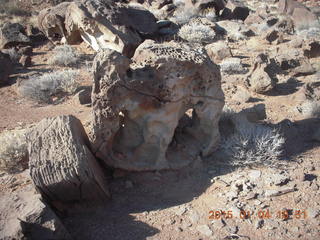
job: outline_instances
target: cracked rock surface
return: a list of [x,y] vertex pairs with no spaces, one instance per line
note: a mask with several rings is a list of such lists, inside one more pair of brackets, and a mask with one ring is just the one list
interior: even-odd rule
[[82,126],[80,120],[70,115],[68,116],[60,116],[52,118],[47,118],[39,122],[30,134],[28,138],[29,164],[30,174],[34,183],[40,190],[50,201],[54,201],[66,203],[76,201],[81,201],[102,200],[110,196],[107,188],[103,173],[98,163],[88,148],[88,139]]
[[99,52],[94,61],[93,68],[94,72],[93,103],[93,122],[91,135],[94,153],[98,158],[102,159],[110,166],[123,169],[140,171],[144,170],[177,169],[192,163],[200,153],[205,157],[214,151],[219,139],[218,121],[224,102],[224,97],[220,84],[221,78],[219,68],[211,62],[208,56],[183,44],[171,42],[164,44],[157,44],[152,41],[146,41],[138,47],[132,60],[112,50],[106,50]]

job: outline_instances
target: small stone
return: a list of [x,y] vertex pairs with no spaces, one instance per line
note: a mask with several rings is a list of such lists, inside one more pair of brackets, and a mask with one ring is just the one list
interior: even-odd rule
[[208,237],[212,236],[213,232],[211,230],[208,225],[199,225],[201,226],[197,226],[197,230],[202,234]]
[[199,214],[195,211],[191,211],[189,214],[189,218],[192,224],[193,223],[194,224],[198,222],[200,218]]
[[187,212],[187,208],[185,206],[181,206],[179,207],[175,210],[175,214],[179,216],[181,216],[185,213]]
[[260,178],[261,174],[261,171],[259,170],[251,170],[248,174],[249,178],[253,179],[251,180],[255,180],[259,178]]
[[246,196],[246,200],[250,200],[256,198],[257,197],[257,193],[251,192],[249,192]]
[[211,222],[213,227],[216,229],[220,229],[226,226],[226,224],[224,220],[222,219],[218,220],[215,220]]
[[260,205],[262,202],[259,200],[257,199],[253,201],[253,204],[256,206]]
[[307,211],[307,217],[312,218],[317,218],[320,214],[320,210],[318,209],[308,208]]
[[282,195],[287,193],[294,192],[296,190],[293,186],[292,188],[288,188],[276,190],[274,189],[265,190],[265,197],[273,197]]
[[231,201],[237,198],[238,197],[238,193],[234,191],[230,191],[226,193],[226,196],[229,201]]
[[250,100],[251,96],[248,90],[245,88],[241,86],[237,86],[237,90],[236,91],[233,95],[232,99],[235,101],[242,103],[247,102]]

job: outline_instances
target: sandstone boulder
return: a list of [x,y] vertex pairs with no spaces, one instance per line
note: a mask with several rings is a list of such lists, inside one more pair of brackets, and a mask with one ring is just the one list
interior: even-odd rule
[[31,43],[30,38],[26,35],[25,30],[25,29],[21,24],[17,23],[5,23],[0,29],[0,49],[4,48],[5,49],[14,47],[20,45],[27,45]]
[[103,172],[98,163],[90,151],[88,138],[80,121],[72,116],[60,116],[53,118],[48,118],[41,121],[38,124],[28,136],[29,166],[32,179],[34,183],[47,198],[52,202],[70,203],[75,201],[84,202],[97,200],[97,202],[103,201],[109,194]]
[[220,74],[218,66],[211,62],[207,55],[199,52],[184,44],[172,42],[164,44],[157,44],[152,41],[146,41],[138,47],[132,60],[112,50],[106,50],[99,52],[94,61],[93,67],[94,73],[94,83],[92,99],[93,103],[93,127],[91,135],[94,154],[111,166],[117,168],[140,171],[145,170],[178,169],[191,163],[201,154],[205,157],[214,151],[219,139],[218,122],[224,102],[224,98],[220,83]]
[[209,44],[205,46],[208,55],[213,62],[219,62],[226,58],[231,57],[232,57],[231,49],[229,47],[224,41],[217,41],[219,42]]
[[255,59],[254,61],[253,68],[249,74],[248,75],[247,82],[251,90],[258,93],[265,93],[273,89],[277,82],[276,74],[280,71],[274,59],[270,59],[267,55],[263,54],[259,54]]
[[1,86],[7,83],[9,76],[12,73],[13,69],[13,64],[11,60],[9,55],[4,53],[0,52],[0,86]]
[[48,39],[54,43],[59,43],[63,37],[68,39],[68,41],[70,44],[75,42],[81,38],[79,36],[77,40],[77,38],[73,36],[67,36],[67,32],[65,27],[65,23],[66,11],[68,7],[71,4],[68,2],[64,2],[52,7],[44,9],[39,13],[38,18],[38,25],[39,29],[43,32]]
[[83,40],[87,42],[94,50],[98,51],[99,49],[108,48],[112,49],[131,57],[133,54],[137,46],[142,42],[142,38],[153,35],[157,32],[157,26],[155,17],[147,10],[137,6],[135,7],[128,7],[124,5],[114,3],[113,1],[91,0],[83,1],[85,0],[71,3],[67,10],[66,21],[66,26],[69,36],[78,35],[80,34]]
[[298,2],[294,0],[280,0],[279,3],[278,7],[278,11],[281,13],[287,14],[287,15],[291,16],[295,26],[295,28],[299,30],[314,27],[320,27],[319,18],[306,7],[301,3]]

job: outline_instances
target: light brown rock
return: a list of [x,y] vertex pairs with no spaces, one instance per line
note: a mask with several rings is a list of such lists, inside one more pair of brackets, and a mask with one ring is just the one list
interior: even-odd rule
[[[129,59],[115,51],[107,50],[98,53],[94,61],[94,85],[92,98],[93,102],[93,129],[91,134],[94,153],[109,165],[119,169],[135,170],[178,169],[191,163],[200,154],[207,156],[215,150],[219,139],[218,121],[224,102],[224,98],[220,83],[220,73],[217,65],[213,64],[207,56],[199,53],[187,45],[173,42],[162,44],[157,44],[152,41],[145,41],[136,51],[131,64]],[[192,118],[190,115],[193,109]],[[189,115],[185,114],[188,110]]]
[[205,50],[206,48],[207,53],[212,61],[216,63],[217,62],[219,62],[226,58],[231,57],[232,57],[231,49],[229,47],[225,42],[221,41],[206,45]]
[[66,11],[67,7],[71,4],[68,2],[63,2],[53,7],[52,7],[44,9],[40,12],[37,19],[39,28],[45,35],[48,39],[54,43],[59,43],[63,37],[67,38],[67,32],[65,26],[65,21]]

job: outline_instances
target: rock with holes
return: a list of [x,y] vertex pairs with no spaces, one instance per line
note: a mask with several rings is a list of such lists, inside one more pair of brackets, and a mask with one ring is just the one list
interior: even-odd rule
[[29,166],[31,176],[35,185],[39,188],[41,192],[53,202],[58,202],[67,203],[75,201],[83,201],[83,202],[95,200],[99,202],[107,198],[109,194],[103,172],[98,163],[92,154],[89,147],[89,141],[81,123],[77,118],[70,116],[60,116],[41,120],[30,134],[28,138]]
[[78,42],[81,39],[79,34],[78,36],[72,35],[67,35],[67,30],[66,32],[65,24],[66,10],[70,4],[69,2],[63,2],[53,7],[52,7],[44,9],[40,12],[37,19],[38,21],[38,25],[40,29],[45,35],[48,39],[54,43],[59,43],[63,37],[67,39],[70,44]]
[[126,6],[121,4],[117,4],[110,0],[105,1],[99,0],[83,0],[81,1],[74,2],[68,7],[66,15],[66,27],[69,35],[75,35],[80,34],[83,39],[96,51],[100,49],[107,48],[113,49],[130,57],[132,56],[137,46],[142,42],[142,38],[155,34],[158,29],[155,17],[147,10],[138,6]]
[[26,35],[25,28],[21,24],[17,23],[10,23],[6,22],[0,29],[0,49],[6,49],[11,48],[17,46],[22,46],[30,44],[31,42],[30,38]]
[[94,152],[98,158],[102,159],[109,165],[116,168],[139,171],[146,170],[177,169],[192,163],[201,154],[205,157],[215,150],[219,139],[218,121],[224,104],[224,97],[220,84],[221,77],[218,66],[211,62],[208,56],[203,53],[204,49],[198,50],[188,45],[174,42],[159,44],[149,40],[139,46],[132,60],[115,51],[107,50],[99,52],[94,61],[93,67],[94,73],[94,83],[92,99],[93,103],[93,128],[91,134]]

